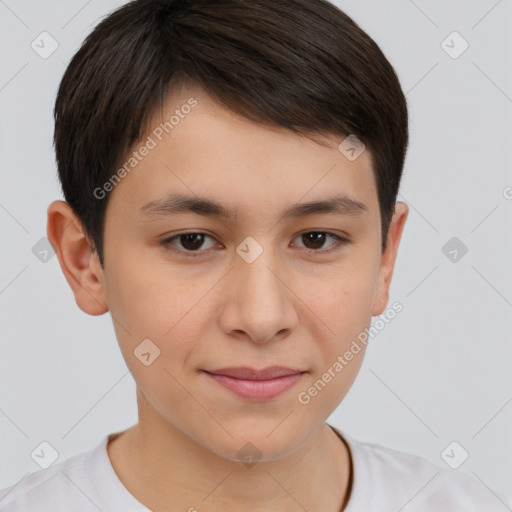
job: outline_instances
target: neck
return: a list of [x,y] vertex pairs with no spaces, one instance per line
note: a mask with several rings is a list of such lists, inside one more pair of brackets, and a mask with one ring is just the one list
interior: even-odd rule
[[314,435],[289,456],[271,461],[259,461],[251,466],[230,460],[212,452],[158,416],[141,421],[112,440],[106,448],[115,471],[123,484],[138,500],[154,512],[173,510],[222,512],[236,510],[292,512],[299,510],[330,512],[338,512],[344,508],[349,489],[350,477],[350,456],[346,445],[328,425],[323,424]]

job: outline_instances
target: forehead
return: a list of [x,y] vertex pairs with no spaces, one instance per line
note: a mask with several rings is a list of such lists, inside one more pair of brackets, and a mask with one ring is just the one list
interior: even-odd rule
[[188,85],[169,94],[161,107],[151,115],[146,134],[128,153],[125,160],[126,176],[113,190],[112,196],[121,195],[129,197],[130,207],[140,215],[148,214],[170,196],[200,197],[235,211],[238,219],[243,218],[247,210],[257,209],[260,213],[274,211],[278,203],[281,214],[283,204],[288,205],[288,214],[296,203],[316,201],[323,197],[345,196],[345,208],[352,199],[352,208],[358,203],[369,212],[378,205],[371,156],[366,150],[356,160],[350,161],[337,147],[344,137],[318,135],[312,139],[281,128],[267,126],[252,122],[242,117],[216,102],[198,86]]

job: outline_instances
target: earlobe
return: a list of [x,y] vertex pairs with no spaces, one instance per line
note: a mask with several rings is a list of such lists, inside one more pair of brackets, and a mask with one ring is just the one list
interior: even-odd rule
[[407,204],[403,202],[397,202],[395,206],[395,210],[389,227],[386,248],[383,252],[379,269],[377,285],[372,312],[372,316],[377,316],[383,313],[389,300],[389,291],[395,263],[402,234],[409,212],[409,208]]
[[47,236],[58,257],[59,262],[64,275],[74,294],[77,305],[85,312],[91,315],[101,315],[109,310],[105,295],[103,273],[99,264],[94,264],[98,257],[90,241],[85,234],[81,223],[68,203],[64,201],[58,200],[51,203],[47,212]]

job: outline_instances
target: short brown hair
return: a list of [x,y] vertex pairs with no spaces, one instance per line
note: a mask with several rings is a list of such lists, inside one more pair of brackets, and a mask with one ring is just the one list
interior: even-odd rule
[[400,183],[408,140],[408,118],[406,100],[395,71],[374,41],[348,16],[327,0],[134,0],[117,9],[98,24],[72,59],[61,81],[54,110],[55,124],[54,142],[59,176],[65,198],[79,218],[103,265],[103,231],[108,197],[98,201],[93,192],[111,177],[127,152],[144,133],[146,123],[172,85],[184,79],[196,83],[221,104],[255,122],[285,128],[304,135],[325,134],[354,135],[370,149],[380,205],[382,245],[384,249]]

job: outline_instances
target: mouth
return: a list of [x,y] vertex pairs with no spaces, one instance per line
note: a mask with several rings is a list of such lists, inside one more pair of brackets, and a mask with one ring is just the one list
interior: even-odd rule
[[247,367],[227,368],[209,371],[201,370],[206,376],[238,396],[254,401],[264,401],[269,400],[283,393],[292,387],[302,378],[306,371],[282,367],[275,366],[259,370]]

